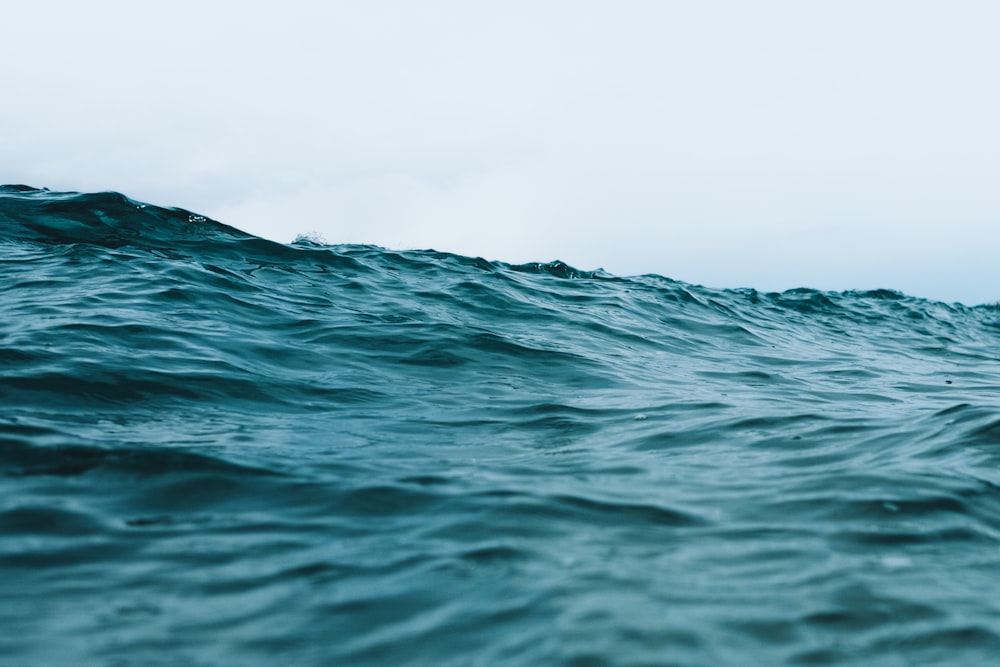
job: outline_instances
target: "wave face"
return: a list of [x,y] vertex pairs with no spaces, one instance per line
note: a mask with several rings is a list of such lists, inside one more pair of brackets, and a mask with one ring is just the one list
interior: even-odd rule
[[372,665],[808,665],[991,664],[1000,647],[1000,309],[929,302],[890,291],[831,293],[802,289],[779,293],[707,289],[655,276],[623,278],[557,263],[513,265],[435,252],[268,242],[183,210],[140,204],[118,194],[74,194],[6,185],[0,193],[0,649],[5,664]]

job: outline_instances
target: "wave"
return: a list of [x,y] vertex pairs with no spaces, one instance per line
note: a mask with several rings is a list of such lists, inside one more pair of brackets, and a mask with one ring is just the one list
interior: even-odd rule
[[553,262],[518,265],[433,251],[266,241],[186,210],[143,204],[116,193],[80,194],[3,185],[0,197],[0,576],[6,581],[0,652],[16,664],[93,663],[294,664],[987,664],[1000,648],[995,572],[1000,534],[1000,307],[938,303],[889,290],[852,291],[712,289],[653,275],[623,277]]

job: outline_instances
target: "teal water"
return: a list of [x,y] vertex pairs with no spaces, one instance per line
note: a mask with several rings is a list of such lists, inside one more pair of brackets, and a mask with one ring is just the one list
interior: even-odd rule
[[374,247],[271,243],[189,212],[138,203],[116,193],[74,194],[7,185],[0,194],[0,665],[39,665],[986,665],[1000,653],[1000,308],[931,302],[890,291],[831,293],[803,289],[777,293],[702,288],[653,275],[625,278],[556,263],[513,265],[429,251],[396,252]]

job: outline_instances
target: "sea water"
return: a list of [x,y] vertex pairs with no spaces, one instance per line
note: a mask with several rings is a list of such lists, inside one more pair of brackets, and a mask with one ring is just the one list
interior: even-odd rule
[[1000,308],[932,302],[886,290],[845,293],[708,289],[653,275],[622,277],[551,263],[516,265],[431,251],[392,251],[376,247],[269,242],[187,211],[142,204],[115,193],[75,194],[7,185],[0,194],[0,665],[75,665],[961,665],[997,664],[1000,646]]

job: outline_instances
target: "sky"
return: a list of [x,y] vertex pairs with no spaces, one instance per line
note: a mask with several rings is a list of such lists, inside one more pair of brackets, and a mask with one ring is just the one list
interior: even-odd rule
[[330,243],[369,243],[396,249],[430,248],[515,263],[556,260],[622,275],[653,273],[713,287],[852,289],[892,288],[926,298],[975,304],[1000,300],[1000,38],[1000,4],[990,0],[855,0],[544,1],[212,1],[36,0],[6,5],[0,25],[0,182],[77,191],[114,190],[148,203],[186,208],[266,238],[288,243],[301,233],[316,233]]

